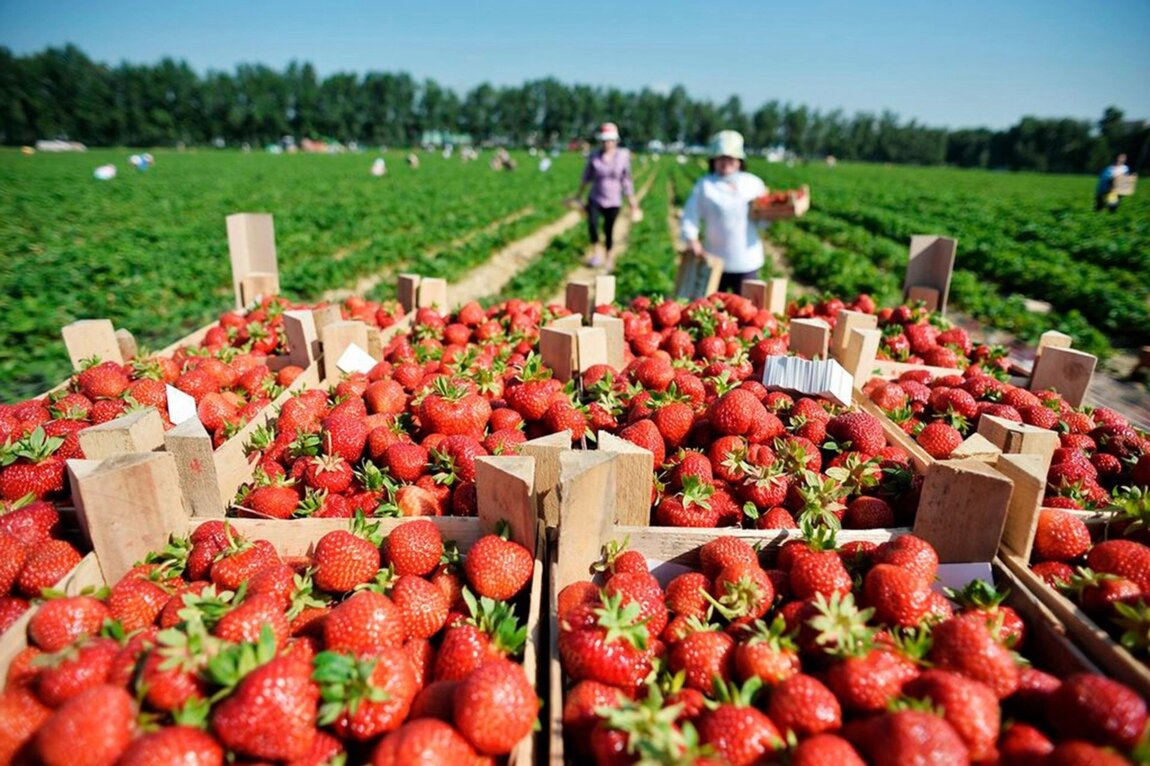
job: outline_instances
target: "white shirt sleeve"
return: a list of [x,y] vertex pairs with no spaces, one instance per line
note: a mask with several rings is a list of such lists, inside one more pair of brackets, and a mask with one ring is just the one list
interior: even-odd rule
[[700,232],[700,220],[699,201],[703,180],[699,179],[694,186],[684,205],[681,224],[681,237],[684,242],[698,240]]

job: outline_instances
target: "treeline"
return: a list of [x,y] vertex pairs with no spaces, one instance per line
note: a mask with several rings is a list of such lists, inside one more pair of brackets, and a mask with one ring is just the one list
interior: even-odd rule
[[514,144],[556,145],[591,136],[600,120],[618,121],[628,144],[641,147],[651,140],[700,144],[720,128],[739,129],[754,148],[782,144],[800,156],[834,155],[847,160],[1064,172],[1096,172],[1115,152],[1126,151],[1132,165],[1147,163],[1150,123],[1126,121],[1119,109],[1109,108],[1099,122],[1027,117],[1006,131],[983,129],[950,131],[901,120],[893,112],[848,114],[771,101],[749,111],[736,95],[719,104],[691,98],[680,85],[665,93],[564,84],[550,77],[510,88],[482,84],[461,95],[429,79],[419,81],[404,73],[338,73],[321,79],[311,64],[293,62],[281,72],[263,65],[241,65],[233,72],[196,73],[184,62],[166,58],[154,65],[99,63],[71,45],[20,57],[0,47],[0,142],[16,146],[44,138],[65,138],[95,145],[153,146],[218,143],[262,145],[287,135],[405,146],[418,142],[427,130],[469,134],[478,141],[502,141]]

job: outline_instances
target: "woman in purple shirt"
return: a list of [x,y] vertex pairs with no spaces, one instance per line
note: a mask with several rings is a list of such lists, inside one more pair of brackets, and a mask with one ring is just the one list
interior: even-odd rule
[[[602,146],[599,150],[592,152],[587,161],[576,197],[581,198],[587,186],[591,187],[586,207],[590,238],[594,251],[587,265],[597,268],[604,265],[609,273],[614,269],[613,228],[621,205],[623,193],[627,196],[632,213],[636,208],[630,162],[630,151],[619,148],[619,133],[616,124],[608,122],[601,125],[597,137]],[[599,223],[601,217],[603,222],[604,247],[599,244]]]

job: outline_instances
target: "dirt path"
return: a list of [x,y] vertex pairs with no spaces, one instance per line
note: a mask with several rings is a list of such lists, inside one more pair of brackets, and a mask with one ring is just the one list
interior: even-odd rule
[[554,238],[582,222],[582,215],[577,211],[569,211],[559,219],[502,249],[481,265],[472,270],[449,288],[449,300],[452,305],[459,305],[496,294],[528,263],[542,253]]
[[[351,296],[362,296],[382,282],[392,278],[403,269],[399,266],[390,266],[362,278],[350,287],[328,290],[323,295],[324,300],[339,301]],[[437,254],[453,248],[461,247],[476,238],[494,231],[500,227],[511,223],[533,213],[535,208],[528,206],[494,221],[483,228],[470,231],[443,246],[430,249],[425,253],[429,257],[433,257]],[[347,256],[348,252],[360,249],[370,244],[371,240],[366,240],[338,251],[333,255],[337,260]]]
[[[549,305],[557,303],[564,304],[566,297],[566,283],[573,281],[588,281],[605,272],[602,268],[593,268],[581,262],[579,266],[568,274],[564,281],[564,285],[545,303]],[[632,226],[632,221],[629,215],[621,215],[617,221],[614,236],[617,263],[626,251]],[[636,193],[636,204],[640,205],[656,179],[653,174]],[[586,259],[591,256],[594,248],[588,248],[584,255]]]

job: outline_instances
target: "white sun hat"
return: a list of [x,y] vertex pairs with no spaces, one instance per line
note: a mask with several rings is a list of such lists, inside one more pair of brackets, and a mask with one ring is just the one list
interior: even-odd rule
[[597,140],[602,141],[612,140],[617,142],[619,139],[619,133],[617,125],[611,122],[606,122],[600,125],[599,130],[596,136]]
[[713,135],[709,147],[709,153],[711,157],[718,157],[725,156],[741,160],[745,159],[744,144],[744,139],[741,133],[731,130],[725,130]]

